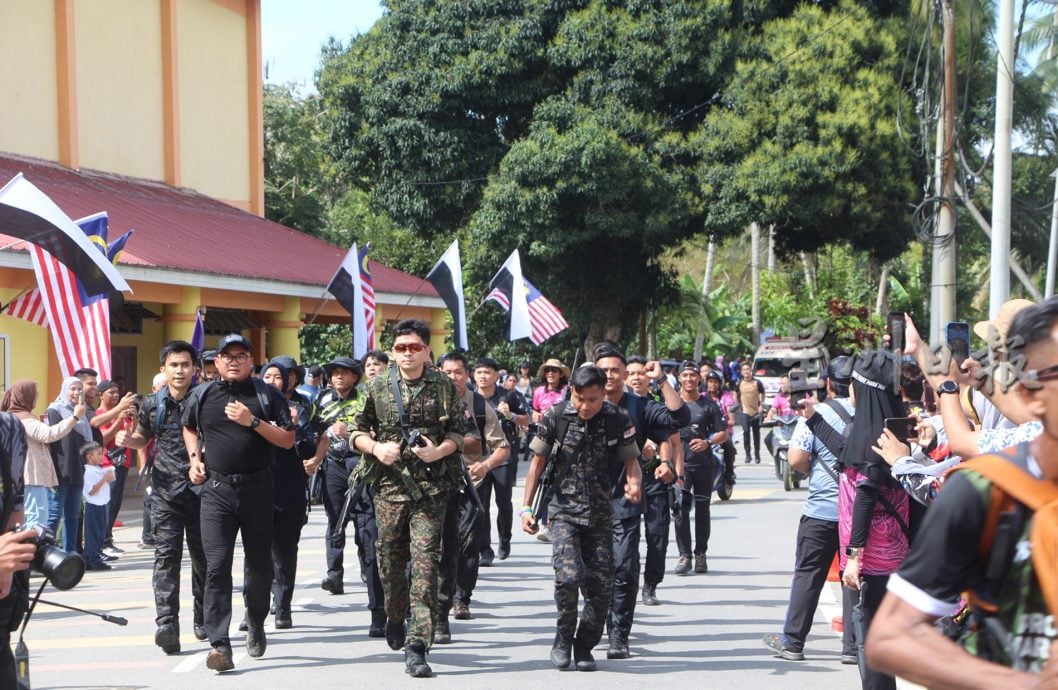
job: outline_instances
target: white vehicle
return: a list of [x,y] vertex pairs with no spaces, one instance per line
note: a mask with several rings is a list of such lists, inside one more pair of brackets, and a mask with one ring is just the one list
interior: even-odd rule
[[766,341],[756,351],[752,365],[754,376],[762,382],[769,399],[779,391],[779,379],[792,369],[797,368],[805,370],[808,379],[817,379],[824,373],[829,362],[829,355],[826,348],[818,342],[776,339]]

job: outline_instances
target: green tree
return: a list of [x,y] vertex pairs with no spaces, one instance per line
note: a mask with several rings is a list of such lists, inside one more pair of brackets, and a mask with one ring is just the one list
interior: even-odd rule
[[263,97],[265,198],[265,215],[269,219],[315,236],[324,237],[326,233],[329,200],[325,192],[325,180],[327,161],[321,133],[316,123],[319,112],[319,100],[313,97],[300,98],[290,85],[265,85]]

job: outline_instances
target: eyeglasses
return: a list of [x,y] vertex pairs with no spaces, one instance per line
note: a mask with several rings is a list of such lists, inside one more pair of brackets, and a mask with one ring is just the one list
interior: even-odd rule
[[417,343],[398,343],[393,345],[393,351],[397,353],[403,353],[407,352],[416,353],[420,353],[426,349],[425,345]]
[[238,353],[236,354],[218,354],[217,358],[229,363],[236,362],[243,363],[251,359],[251,355],[248,353]]

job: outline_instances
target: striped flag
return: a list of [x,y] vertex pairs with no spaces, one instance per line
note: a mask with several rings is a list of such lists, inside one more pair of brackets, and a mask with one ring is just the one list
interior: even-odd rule
[[[355,242],[341,262],[327,289],[352,317],[353,357],[361,359],[369,348],[368,343],[373,340],[367,333],[367,315],[368,311],[363,284],[360,254]],[[374,300],[372,300],[371,313],[373,320],[374,312]]]
[[[524,276],[522,280],[529,317],[530,331],[529,338],[535,345],[539,345],[554,335],[569,327],[559,309],[543,296]],[[506,310],[510,311],[510,301],[505,291],[499,287],[495,287],[485,299],[495,301]]]
[[47,326],[47,316],[39,290],[35,288],[30,291],[21,295],[3,308],[0,312],[5,315],[25,320],[42,327]]
[[[71,270],[49,253],[37,245],[30,245],[30,252],[38,284],[38,294],[45,312],[64,378],[80,368],[94,368],[102,379],[111,378],[109,292],[89,294]],[[108,218],[105,212],[76,221],[84,233],[113,264],[133,231],[129,231],[107,246]]]
[[376,349],[376,339],[375,326],[376,306],[375,295],[369,263],[368,254],[371,243],[367,243],[359,252],[360,278],[365,314],[366,345],[368,350]]

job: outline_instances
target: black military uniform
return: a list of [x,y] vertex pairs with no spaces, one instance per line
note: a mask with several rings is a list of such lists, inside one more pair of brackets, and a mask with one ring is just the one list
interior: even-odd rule
[[[587,421],[580,419],[572,402],[553,405],[545,414],[532,445],[533,454],[548,457],[554,443],[561,442],[561,451],[573,459],[555,490],[548,509],[552,540],[555,575],[555,598],[558,614],[555,647],[568,649],[571,643],[577,655],[589,654],[601,637],[614,583],[614,492],[619,480],[622,486],[624,462],[638,455],[634,428],[627,412],[605,400],[599,413]],[[579,590],[584,592],[585,602],[578,629],[577,606]],[[568,425],[563,439],[557,439],[559,417]]]
[[[203,611],[205,559],[200,530],[200,487],[191,484],[188,475],[190,464],[182,432],[182,420],[190,392],[180,401],[171,396],[167,386],[145,398],[139,414],[137,432],[146,439],[155,438],[155,457],[151,477],[152,496],[151,505],[151,536],[155,545],[155,559],[153,575],[157,626],[156,643],[168,654],[180,652],[179,635],[180,579],[185,538],[191,563],[194,632],[197,639],[206,639]],[[171,631],[163,628],[169,625],[173,627]]]
[[691,452],[689,442],[695,438],[706,440],[720,431],[726,431],[727,425],[720,408],[707,394],[687,405],[691,413],[691,420],[679,430],[684,449],[685,484],[682,496],[685,519],[676,528],[676,539],[680,554],[680,561],[677,566],[677,574],[685,574],[690,565],[692,552],[690,522],[690,512],[693,501],[695,530],[693,551],[695,572],[707,573],[706,554],[711,528],[710,503],[716,478],[715,473],[716,465],[711,446],[700,453]]
[[[662,580],[669,528],[669,507],[667,485],[653,476],[658,462],[643,463],[642,482],[643,501],[641,505],[629,503],[624,495],[625,477],[623,471],[614,479],[613,510],[614,582],[609,620],[610,646],[607,658],[624,658],[627,654],[627,641],[633,621],[639,586],[640,570],[639,549],[641,534],[640,517],[645,515],[647,538],[647,582],[655,585]],[[648,438],[660,445],[689,420],[686,404],[676,411],[670,411],[664,404],[652,399],[642,397],[626,390],[618,406],[627,411],[635,426],[637,443],[640,449]]]
[[[509,457],[503,464],[487,474],[477,489],[486,511],[484,516],[479,522],[480,530],[479,547],[483,564],[491,564],[494,554],[491,545],[491,535],[492,523],[489,507],[493,491],[496,495],[497,517],[496,521],[501,559],[509,554],[513,522],[513,508],[512,495],[517,476],[517,428],[510,416],[500,418],[502,429],[511,450]],[[495,409],[502,402],[507,402],[511,415],[528,415],[530,411],[522,395],[504,389],[497,384],[494,393],[485,400]]]
[[[189,395],[182,420],[183,426],[199,433],[204,442],[203,451],[208,475],[201,496],[201,528],[206,567],[204,619],[211,645],[215,648],[230,648],[229,632],[231,615],[232,571],[236,533],[241,531],[246,575],[243,590],[248,623],[252,627],[261,626],[268,613],[273,574],[271,551],[274,494],[272,468],[273,446],[252,427],[243,426],[228,419],[224,408],[230,400],[241,402],[260,423],[270,422],[283,429],[292,429],[288,405],[277,390],[251,377],[234,382],[209,382],[198,387]],[[262,405],[261,396],[265,398],[268,410]]]

